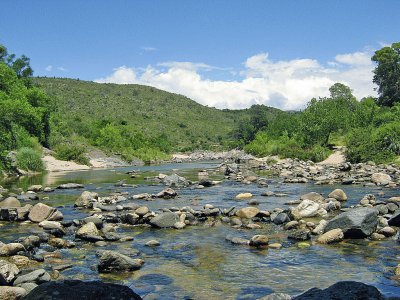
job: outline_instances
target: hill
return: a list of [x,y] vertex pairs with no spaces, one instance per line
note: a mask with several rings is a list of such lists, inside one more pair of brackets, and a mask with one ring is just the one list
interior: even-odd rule
[[[221,110],[204,106],[184,96],[160,90],[153,87],[134,84],[122,85],[97,83],[72,79],[50,78],[34,78],[34,83],[44,90],[50,97],[54,99],[55,111],[54,117],[55,123],[62,122],[62,126],[69,129],[68,134],[76,134],[94,140],[93,133],[93,126],[101,127],[110,123],[135,128],[147,138],[152,139],[163,136],[171,146],[171,150],[180,151],[199,149],[227,148],[235,142],[232,133],[241,119],[250,118],[253,109],[237,110]],[[272,118],[280,110],[263,106],[258,106],[266,113],[267,117]]]

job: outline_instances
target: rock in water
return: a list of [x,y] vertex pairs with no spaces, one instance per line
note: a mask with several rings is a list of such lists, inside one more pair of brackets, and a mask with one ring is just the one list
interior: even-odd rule
[[375,183],[377,185],[385,185],[389,184],[392,180],[392,179],[389,175],[382,173],[373,173],[371,177],[371,181]]
[[62,220],[63,218],[62,214],[55,208],[46,205],[42,203],[37,203],[37,204],[33,206],[29,213],[28,217],[32,222],[39,223],[45,220],[56,221]]
[[173,227],[175,223],[179,221],[179,217],[177,214],[170,212],[165,212],[167,213],[162,213],[158,215],[150,220],[150,224],[155,227],[162,228]]
[[240,209],[236,212],[236,216],[243,218],[250,219],[256,216],[260,211],[258,208],[252,207],[245,207]]
[[340,228],[336,228],[326,232],[325,233],[318,237],[317,242],[321,244],[328,244],[342,241],[344,237],[344,233],[343,232]]
[[127,256],[114,251],[107,250],[107,251],[102,252],[98,266],[98,271],[101,273],[105,273],[123,271],[131,271],[140,269],[145,262],[141,259],[133,259]]
[[24,275],[19,276],[14,282],[13,285],[16,286],[24,283],[33,282],[31,283],[41,284],[47,282],[51,280],[49,273],[48,273],[43,269],[39,269]]
[[77,207],[92,208],[93,206],[93,202],[96,202],[98,199],[98,194],[94,192],[84,191],[76,200],[74,206]]
[[318,215],[318,212],[320,208],[319,204],[311,200],[305,199],[295,208],[291,210],[291,212],[292,216],[296,219],[300,219],[306,217],[312,217]]
[[0,207],[21,207],[20,201],[17,198],[13,197],[9,197],[4,200],[0,202]]
[[327,225],[324,230],[325,233],[333,229],[339,228],[343,231],[345,238],[362,238],[370,236],[376,229],[378,224],[378,211],[372,208],[363,207],[361,208],[356,208],[340,214],[333,219],[329,221]]
[[93,281],[87,282],[76,280],[67,280],[63,281],[56,281],[45,283],[37,287],[28,294],[23,300],[40,300],[44,299],[55,300],[69,300],[73,299],[96,300],[110,300],[114,299],[123,300],[141,300],[142,298],[131,290],[129,287],[117,284],[105,283],[98,281]]
[[15,300],[22,299],[26,294],[26,290],[20,287],[2,286],[0,286],[0,299],[5,300]]
[[10,285],[15,278],[19,272],[19,271],[18,267],[14,264],[3,260],[0,260],[0,285]]
[[343,282],[338,282],[331,286],[323,290],[317,288],[313,288],[302,294],[293,298],[293,300],[334,300],[338,299],[367,300],[384,300],[385,298],[379,291],[378,289],[372,286],[363,283],[352,281],[341,281]]
[[339,201],[347,201],[348,198],[344,191],[341,189],[335,189],[335,190],[331,192],[328,196],[329,198],[333,198]]

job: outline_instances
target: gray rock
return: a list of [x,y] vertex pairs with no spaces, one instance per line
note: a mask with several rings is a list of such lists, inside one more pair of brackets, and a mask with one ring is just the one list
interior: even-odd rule
[[55,208],[46,205],[42,203],[38,203],[32,207],[29,213],[28,217],[32,222],[39,223],[45,220],[56,221],[62,220],[63,218],[62,214]]
[[302,294],[293,298],[293,300],[320,300],[322,299],[327,300],[345,299],[360,300],[384,300],[385,298],[379,291],[378,289],[372,286],[364,284],[359,282],[351,281],[341,281],[343,282],[338,282],[331,286],[323,290],[317,288],[313,288]]
[[376,229],[378,224],[378,211],[372,208],[363,207],[359,208],[356,208],[340,214],[333,219],[329,221],[327,225],[324,230],[325,233],[333,229],[339,228],[343,231],[345,238],[362,238],[370,236]]
[[78,238],[90,241],[95,241],[104,240],[99,236],[99,232],[96,226],[93,222],[88,222],[90,223],[85,224],[80,228],[78,230],[75,235]]
[[0,207],[21,207],[21,203],[20,202],[17,198],[13,197],[9,197],[0,202]]
[[168,199],[173,198],[177,196],[177,192],[171,188],[167,188],[158,193],[156,195],[157,198],[161,198]]
[[35,192],[39,192],[43,190],[43,186],[41,185],[32,185],[26,190],[31,191],[37,193]]
[[324,197],[320,194],[315,192],[312,192],[305,194],[300,197],[300,200],[306,200],[306,199],[319,203],[323,203],[324,201]]
[[277,214],[273,220],[273,223],[277,225],[279,225],[289,222],[290,220],[289,216],[285,212],[281,212]]
[[0,247],[0,256],[11,256],[16,254],[21,251],[25,251],[25,247],[22,244],[18,243],[8,243],[10,244],[6,244]]
[[172,174],[172,175],[164,177],[162,180],[163,184],[164,184],[171,187],[184,187],[189,186],[189,182],[186,179],[186,178],[179,176],[176,174]]
[[344,191],[341,189],[335,189],[335,190],[331,192],[328,196],[329,198],[333,198],[339,201],[346,201],[348,198]]
[[97,201],[98,199],[98,194],[94,192],[84,191],[76,200],[74,206],[77,207],[91,208],[93,207],[93,203]]
[[173,227],[175,223],[179,221],[179,216],[175,213],[170,212],[166,212],[158,215],[150,220],[150,223],[152,226],[160,228]]
[[52,300],[70,300],[74,299],[91,300],[112,300],[116,299],[121,300],[141,300],[142,298],[131,290],[129,287],[117,284],[105,283],[98,281],[91,281],[87,282],[75,280],[67,280],[63,281],[54,281],[42,284],[29,293],[23,300],[41,300],[45,299]]
[[18,268],[15,264],[8,262],[4,260],[0,260],[0,285],[10,285],[19,273],[20,272]]
[[67,184],[62,184],[57,187],[57,189],[76,189],[83,188],[85,187],[81,184],[73,183],[65,183]]
[[20,287],[2,286],[0,286],[0,299],[5,300],[18,300],[23,298],[26,294],[26,290]]
[[145,262],[141,259],[133,259],[127,256],[114,251],[107,250],[102,252],[98,265],[98,271],[101,273],[115,272],[122,271],[131,271],[140,269]]
[[34,271],[27,274],[18,276],[16,280],[14,281],[13,286],[17,286],[21,284],[30,282],[32,283],[41,284],[50,281],[51,279],[50,275],[43,269],[39,269]]
[[272,293],[272,294],[265,296],[259,299],[260,300],[290,300],[293,298],[289,295],[284,293]]

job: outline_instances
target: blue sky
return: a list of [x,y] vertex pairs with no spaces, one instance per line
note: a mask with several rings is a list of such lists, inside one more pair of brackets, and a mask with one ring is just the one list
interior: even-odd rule
[[312,96],[324,96],[330,84],[335,81],[341,81],[351,86],[358,97],[374,94],[372,83],[366,86],[366,82],[372,78],[371,72],[372,64],[366,62],[373,51],[400,39],[400,28],[398,20],[400,1],[303,1],[218,1],[117,1],[86,0],[82,1],[44,1],[2,0],[0,14],[0,40],[12,53],[28,55],[36,75],[78,78],[103,82],[130,83],[142,83],[184,94],[203,104],[220,107],[238,108],[260,103],[288,109],[299,108]]

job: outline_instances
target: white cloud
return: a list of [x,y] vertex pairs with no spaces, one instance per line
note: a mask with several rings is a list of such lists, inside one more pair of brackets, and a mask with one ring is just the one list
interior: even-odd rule
[[[161,63],[155,66],[148,66],[143,69],[124,66],[115,69],[110,76],[95,80],[99,82],[110,82],[123,84],[134,83],[149,85],[172,92],[182,94],[202,104],[219,108],[245,108],[255,104],[263,104],[284,109],[301,109],[312,97],[329,96],[329,87],[336,82],[341,82],[349,86],[357,98],[374,95],[372,76],[373,64],[370,60],[372,53],[367,50],[363,52],[359,52],[337,55],[334,61],[327,62],[325,66],[316,60],[312,59],[299,59],[279,61],[270,61],[268,53],[261,53],[248,58],[244,63],[244,68],[240,70],[222,69],[202,63],[182,62],[171,62]],[[228,77],[235,73],[237,80],[212,80],[203,75],[203,71],[208,71],[207,76],[214,70],[225,70]]]
[[55,67],[52,65],[48,65],[45,69],[45,71],[50,72],[55,71],[53,70],[63,71],[61,72],[65,72],[68,70],[66,69],[65,68],[61,66]]
[[53,66],[52,65],[48,65],[45,69],[47,72],[51,72],[53,70]]
[[65,72],[68,70],[64,68],[65,67],[60,66],[58,68],[57,66],[57,70],[64,72]]

